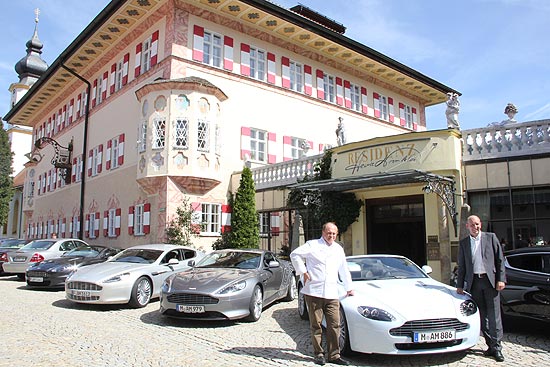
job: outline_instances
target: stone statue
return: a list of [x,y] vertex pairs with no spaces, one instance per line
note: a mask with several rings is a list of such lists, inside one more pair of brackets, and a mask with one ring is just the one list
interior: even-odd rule
[[517,123],[517,120],[514,119],[515,116],[518,112],[518,110],[516,106],[512,103],[508,103],[506,107],[505,108],[504,113],[508,116],[508,120],[504,120],[503,119],[502,124],[513,123]]
[[449,92],[447,93],[448,99],[446,103],[447,107],[446,112],[445,112],[447,120],[447,125],[449,129],[460,129],[459,121],[458,117],[460,106],[460,102],[458,99],[458,94]]
[[342,117],[338,117],[339,121],[338,126],[335,132],[337,137],[337,145],[340,146],[345,144],[346,143],[345,130],[343,123],[343,119]]

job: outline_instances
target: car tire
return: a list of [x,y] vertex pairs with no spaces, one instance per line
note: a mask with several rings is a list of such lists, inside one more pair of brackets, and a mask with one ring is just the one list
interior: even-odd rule
[[305,302],[305,298],[303,293],[301,291],[303,287],[300,283],[298,286],[298,311],[299,315],[302,320],[309,320],[309,317],[306,303]]
[[17,274],[18,279],[20,280],[24,280],[26,279],[26,275],[24,274]]
[[151,299],[152,293],[152,283],[147,277],[143,276],[137,280],[132,289],[131,298],[129,304],[132,307],[136,308],[140,308],[144,307],[148,304]]
[[285,301],[290,302],[297,298],[297,291],[296,280],[294,276],[295,275],[292,275],[289,282],[286,295],[283,299]]
[[350,345],[350,339],[349,330],[346,317],[342,307],[340,307],[340,332],[339,341],[340,353],[343,355],[348,356],[352,354],[352,351]]
[[249,307],[249,315],[246,317],[246,321],[255,322],[259,320],[261,316],[263,307],[263,294],[261,289],[259,285],[256,285],[254,289],[250,300]]

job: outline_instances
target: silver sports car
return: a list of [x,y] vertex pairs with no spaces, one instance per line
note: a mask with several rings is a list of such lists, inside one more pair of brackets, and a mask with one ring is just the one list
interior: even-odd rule
[[65,285],[66,298],[72,301],[80,303],[113,304],[127,304],[137,308],[146,306],[151,299],[159,296],[160,288],[164,280],[173,273],[187,269],[191,260],[197,260],[203,257],[203,253],[192,248],[167,244],[149,244],[130,247],[105,262],[84,267],[78,269],[67,278]]
[[227,249],[214,251],[207,255],[191,269],[171,275],[165,281],[162,286],[160,298],[160,311],[162,315],[179,318],[221,320],[246,318],[247,321],[256,321],[260,318],[263,307],[268,305],[280,299],[291,302],[297,295],[296,280],[292,266],[289,262],[277,258],[272,252],[263,250],[247,250]]

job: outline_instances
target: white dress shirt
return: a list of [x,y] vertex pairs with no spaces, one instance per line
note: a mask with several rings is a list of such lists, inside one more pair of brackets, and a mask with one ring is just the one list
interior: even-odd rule
[[339,274],[346,291],[352,290],[352,284],[351,275],[348,269],[345,254],[343,249],[338,243],[334,242],[330,245],[322,238],[315,240],[311,240],[296,249],[289,255],[297,274],[300,275],[307,272],[311,279],[305,283],[302,293],[312,296],[327,299],[339,299],[337,282]]
[[482,274],[486,273],[483,262],[481,248],[481,233],[476,237],[470,236],[470,241],[472,254],[474,274]]

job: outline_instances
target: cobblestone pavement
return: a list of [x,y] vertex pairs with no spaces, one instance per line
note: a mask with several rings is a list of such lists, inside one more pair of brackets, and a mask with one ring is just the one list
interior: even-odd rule
[[[14,277],[0,277],[0,309],[1,341],[0,366],[105,366],[213,367],[236,366],[315,366],[311,356],[311,346],[307,322],[300,319],[296,310],[296,301],[288,303],[278,303],[266,309],[257,323],[234,322],[193,322],[163,318],[158,312],[159,304],[156,300],[143,309],[132,309],[122,306],[79,305],[64,299],[64,291],[28,290],[23,282]],[[355,355],[349,358],[354,366],[550,366],[550,334],[547,328],[539,324],[506,320],[503,350],[506,360],[503,364],[481,355],[486,346],[482,341],[474,348],[467,352],[407,357],[403,356]]]

